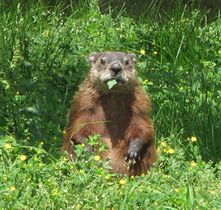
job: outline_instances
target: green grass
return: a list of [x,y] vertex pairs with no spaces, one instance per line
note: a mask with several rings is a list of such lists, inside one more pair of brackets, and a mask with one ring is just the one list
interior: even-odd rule
[[[220,142],[221,130],[221,47],[221,21],[218,16],[213,22],[207,23],[206,13],[198,10],[191,10],[186,6],[182,6],[158,18],[154,10],[159,11],[159,7],[152,7],[136,19],[129,18],[123,10],[117,15],[113,15],[111,10],[107,13],[100,12],[96,1],[82,2],[78,7],[73,4],[65,9],[61,6],[48,7],[41,3],[19,4],[15,1],[6,8],[2,0],[0,6],[0,135],[0,209],[107,209],[143,209],[220,209],[221,177],[221,146]],[[137,67],[143,87],[151,96],[153,103],[153,117],[156,130],[156,145],[159,150],[159,160],[148,175],[130,179],[125,177],[109,173],[107,163],[94,160],[96,153],[88,155],[83,147],[78,147],[78,159],[74,162],[68,162],[65,157],[58,152],[63,140],[63,131],[66,121],[66,116],[74,93],[88,72],[87,57],[92,51],[117,50],[135,52],[138,57]]]
[[28,147],[20,144],[12,137],[8,136],[1,139],[1,144],[0,151],[1,157],[0,166],[1,182],[0,205],[1,209],[90,209],[134,209],[138,208],[159,209],[218,209],[221,205],[220,192],[221,194],[221,165],[212,166],[212,162],[203,162],[198,152],[198,148],[194,142],[189,141],[189,145],[195,154],[197,161],[185,161],[185,151],[179,147],[181,145],[173,146],[169,145],[165,140],[172,140],[172,137],[162,140],[159,146],[160,156],[159,162],[156,164],[148,175],[137,177],[120,176],[116,174],[110,174],[107,169],[107,163],[103,162],[97,157],[95,153],[89,156],[85,147],[79,145],[77,149],[77,161],[71,163],[64,155],[58,159],[44,150],[44,144],[40,143],[37,147]]

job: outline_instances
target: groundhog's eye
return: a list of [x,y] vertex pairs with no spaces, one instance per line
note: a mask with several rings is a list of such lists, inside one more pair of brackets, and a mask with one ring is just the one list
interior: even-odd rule
[[124,58],[124,62],[126,66],[127,65],[129,64],[129,59],[128,58]]
[[104,58],[101,58],[100,60],[101,64],[105,65],[105,63],[106,63]]

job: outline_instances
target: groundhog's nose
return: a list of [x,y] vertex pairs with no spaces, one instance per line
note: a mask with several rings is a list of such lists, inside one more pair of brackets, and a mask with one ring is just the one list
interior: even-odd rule
[[112,63],[111,69],[115,74],[116,76],[122,69],[122,68],[120,64],[118,63],[114,63],[113,65]]

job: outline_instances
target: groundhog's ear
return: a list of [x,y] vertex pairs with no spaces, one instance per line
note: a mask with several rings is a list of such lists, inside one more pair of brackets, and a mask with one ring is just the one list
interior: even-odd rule
[[133,53],[129,53],[129,55],[133,64],[136,64],[137,60],[136,62],[136,55]]
[[89,63],[95,63],[97,60],[100,54],[97,52],[92,53],[90,54],[88,59],[89,61]]

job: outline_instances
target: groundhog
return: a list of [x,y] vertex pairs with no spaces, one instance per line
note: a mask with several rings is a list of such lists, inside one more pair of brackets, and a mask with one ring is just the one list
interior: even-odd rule
[[[89,74],[80,87],[74,98],[69,115],[69,121],[66,129],[66,133],[62,150],[66,151],[74,157],[74,145],[83,143],[87,146],[87,137],[96,134],[101,134],[101,141],[108,145],[108,150],[102,154],[102,158],[109,159],[113,171],[131,176],[134,175],[139,175],[147,172],[156,160],[156,152],[154,144],[154,130],[152,122],[150,118],[151,106],[150,98],[144,91],[139,83],[135,67],[136,61],[136,57],[134,53],[114,52],[105,52],[101,53],[93,53],[89,56],[89,60],[91,67]],[[110,86],[110,82],[114,83]]]

